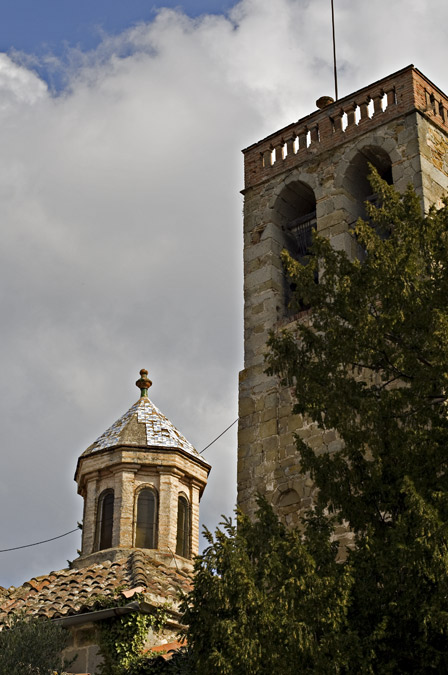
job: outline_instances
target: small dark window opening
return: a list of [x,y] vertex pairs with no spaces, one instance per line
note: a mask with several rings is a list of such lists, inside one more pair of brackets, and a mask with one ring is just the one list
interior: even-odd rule
[[178,509],[177,532],[176,554],[186,558],[190,558],[190,509],[188,501],[183,495],[178,498]]
[[[369,223],[384,240],[390,236],[388,232],[376,225],[369,216],[366,210],[366,201],[375,206],[380,206],[380,196],[376,193],[372,193],[372,187],[369,180],[370,166],[373,166],[377,171],[380,177],[390,185],[393,185],[392,163],[389,156],[382,148],[375,146],[365,146],[358,152],[352,160],[345,176],[344,183],[348,191],[355,199],[355,206],[352,212],[352,225],[354,226],[358,217]],[[358,256],[361,261],[365,258],[366,252],[359,247]]]
[[372,193],[372,187],[369,180],[370,166],[373,166],[377,171],[380,177],[390,185],[393,185],[392,164],[389,156],[385,151],[378,147],[372,146],[366,146],[354,157],[347,171],[345,178],[345,184],[348,190],[356,200],[358,208],[355,214],[356,218],[359,216],[366,220],[365,203],[367,201],[377,205],[379,197],[376,193]]
[[144,548],[153,549],[157,547],[157,496],[155,491],[150,488],[146,488],[140,491],[137,501],[137,513],[135,537],[135,546],[139,548]]
[[[365,219],[375,231],[380,238],[385,242],[390,236],[390,230],[381,227],[371,219],[367,213],[366,214]],[[391,165],[383,169],[376,167],[380,177],[388,183],[388,185],[393,185],[392,172]],[[376,193],[373,193],[366,196],[365,201],[378,208],[381,206],[380,194]],[[363,251],[361,258],[365,257],[367,251]]]
[[112,546],[113,521],[114,511],[114,495],[113,490],[108,490],[100,496],[98,507],[97,530],[97,549],[101,550],[113,547]]
[[[383,169],[376,167],[379,174],[382,179],[387,182],[388,185],[393,185],[392,170],[391,165]],[[372,193],[365,196],[365,201],[369,202],[375,206],[380,206],[380,202],[378,193]]]
[[291,255],[299,261],[303,263],[305,262],[305,258],[309,253],[309,249],[312,243],[312,232],[316,227],[316,212],[314,211],[299,217],[288,223],[287,227],[294,243],[293,246],[293,250],[290,251]]
[[[277,198],[274,207],[274,220],[280,228],[283,234],[283,248],[287,250],[290,256],[302,264],[307,264],[309,258],[313,232],[316,228],[316,200],[313,190],[305,183],[301,181],[294,181],[285,186]],[[284,274],[284,312],[287,317],[306,308],[305,303],[297,298],[295,284]]]
[[[288,247],[290,255],[303,265],[305,265],[309,262],[310,250],[312,244],[313,230],[317,229],[316,214],[315,210],[288,222],[287,227],[290,245]],[[305,303],[303,299],[295,296],[296,286],[294,282],[288,281],[287,296],[287,306],[290,314],[309,309],[309,304]],[[315,269],[314,278],[315,283],[318,283],[318,271]]]

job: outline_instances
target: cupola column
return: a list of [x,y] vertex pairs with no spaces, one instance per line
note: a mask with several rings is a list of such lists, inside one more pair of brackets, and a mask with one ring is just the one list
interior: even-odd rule
[[160,477],[160,502],[159,525],[159,549],[163,551],[169,551],[174,553],[176,549],[177,521],[179,482],[178,477],[171,472],[161,472]]
[[85,486],[85,494],[82,536],[82,555],[88,555],[94,551],[95,541],[95,532],[96,510],[98,494],[98,474],[89,477]]
[[135,474],[139,467],[135,465],[120,465],[117,469],[114,483],[115,487],[113,535],[112,536],[112,547],[120,547],[131,548],[133,545],[133,523],[134,503],[135,481]]
[[194,555],[198,553],[199,547],[199,511],[200,489],[200,485],[193,483],[191,490],[191,550]]

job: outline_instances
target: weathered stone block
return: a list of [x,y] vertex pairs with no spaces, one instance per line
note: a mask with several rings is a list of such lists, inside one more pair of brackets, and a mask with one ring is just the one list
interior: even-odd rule
[[[294,229],[294,220],[316,212],[316,230],[330,238],[334,247],[350,256],[357,256],[357,245],[349,229],[359,216],[365,217],[364,200],[371,194],[367,179],[368,161],[372,162],[388,180],[392,179],[400,191],[410,182],[414,185],[426,208],[448,190],[448,126],[444,117],[429,109],[424,93],[442,95],[428,80],[413,68],[407,68],[347,98],[343,103],[352,113],[358,106],[362,117],[361,123],[350,124],[345,130],[334,131],[328,116],[337,121],[340,106],[316,112],[288,129],[288,134],[297,133],[302,143],[300,151],[279,157],[273,166],[263,167],[258,158],[272,146],[280,146],[285,133],[282,129],[245,150],[245,225],[245,262],[257,261],[245,271],[245,362],[246,371],[240,378],[241,399],[251,398],[261,418],[252,417],[254,411],[249,407],[241,413],[240,426],[245,436],[240,436],[239,455],[248,458],[246,446],[262,439],[263,464],[251,464],[258,470],[243,486],[239,477],[238,504],[252,513],[255,506],[253,495],[258,491],[268,491],[273,500],[280,489],[291,489],[291,480],[299,480],[299,459],[293,440],[294,430],[318,452],[333,452],[342,446],[333,431],[320,431],[306,419],[291,414],[291,390],[281,387],[277,380],[263,375],[265,343],[270,329],[295,328],[287,306],[288,295],[279,253],[284,246],[297,255],[288,233]],[[369,117],[365,100],[375,100],[375,114]],[[305,130],[313,127],[312,145],[304,144]],[[312,488],[309,484],[302,505],[311,504]],[[384,91],[388,91],[388,104],[384,111],[380,104]],[[312,315],[312,310],[299,316],[299,320],[307,322]],[[253,425],[255,437],[250,441],[249,426]],[[292,524],[295,515],[292,511],[286,514]],[[274,445],[277,449],[277,459],[273,459]]]

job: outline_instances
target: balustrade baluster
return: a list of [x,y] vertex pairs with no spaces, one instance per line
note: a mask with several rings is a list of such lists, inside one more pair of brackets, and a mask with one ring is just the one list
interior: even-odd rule
[[271,149],[267,149],[262,154],[262,158],[264,168],[271,167],[272,163],[272,153]]
[[277,163],[283,161],[284,157],[283,149],[284,143],[282,139],[278,144],[275,145],[275,163]]
[[333,124],[334,132],[341,132],[342,130],[342,119],[343,113],[342,111],[338,111],[334,116],[332,119]]
[[319,127],[317,123],[316,125],[314,125],[310,128],[311,136],[311,143],[318,143],[320,139],[319,136]]
[[294,145],[295,137],[293,136],[289,138],[288,138],[286,142],[287,156],[291,156],[294,155]]
[[377,93],[372,97],[374,104],[374,108],[373,117],[383,112],[382,105],[382,100],[383,94],[381,93]]
[[299,152],[302,151],[307,148],[307,130],[305,129],[300,131],[298,135],[299,139]]
[[388,108],[390,106],[395,105],[396,100],[395,95],[395,89],[391,89],[386,92],[387,94],[387,104]]
[[369,114],[368,107],[370,98],[367,98],[367,99],[363,101],[359,104],[360,110],[360,118],[359,123],[362,123],[371,118],[369,118]]
[[345,109],[345,113],[347,114],[347,127],[349,127],[355,125],[356,121],[356,117],[355,112],[356,104],[352,104],[350,107]]

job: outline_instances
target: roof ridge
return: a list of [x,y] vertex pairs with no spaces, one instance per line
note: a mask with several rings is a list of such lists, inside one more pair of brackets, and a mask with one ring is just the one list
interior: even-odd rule
[[130,574],[134,586],[144,586],[146,589],[148,586],[148,579],[146,567],[146,557],[142,551],[136,550],[131,553],[129,558]]

